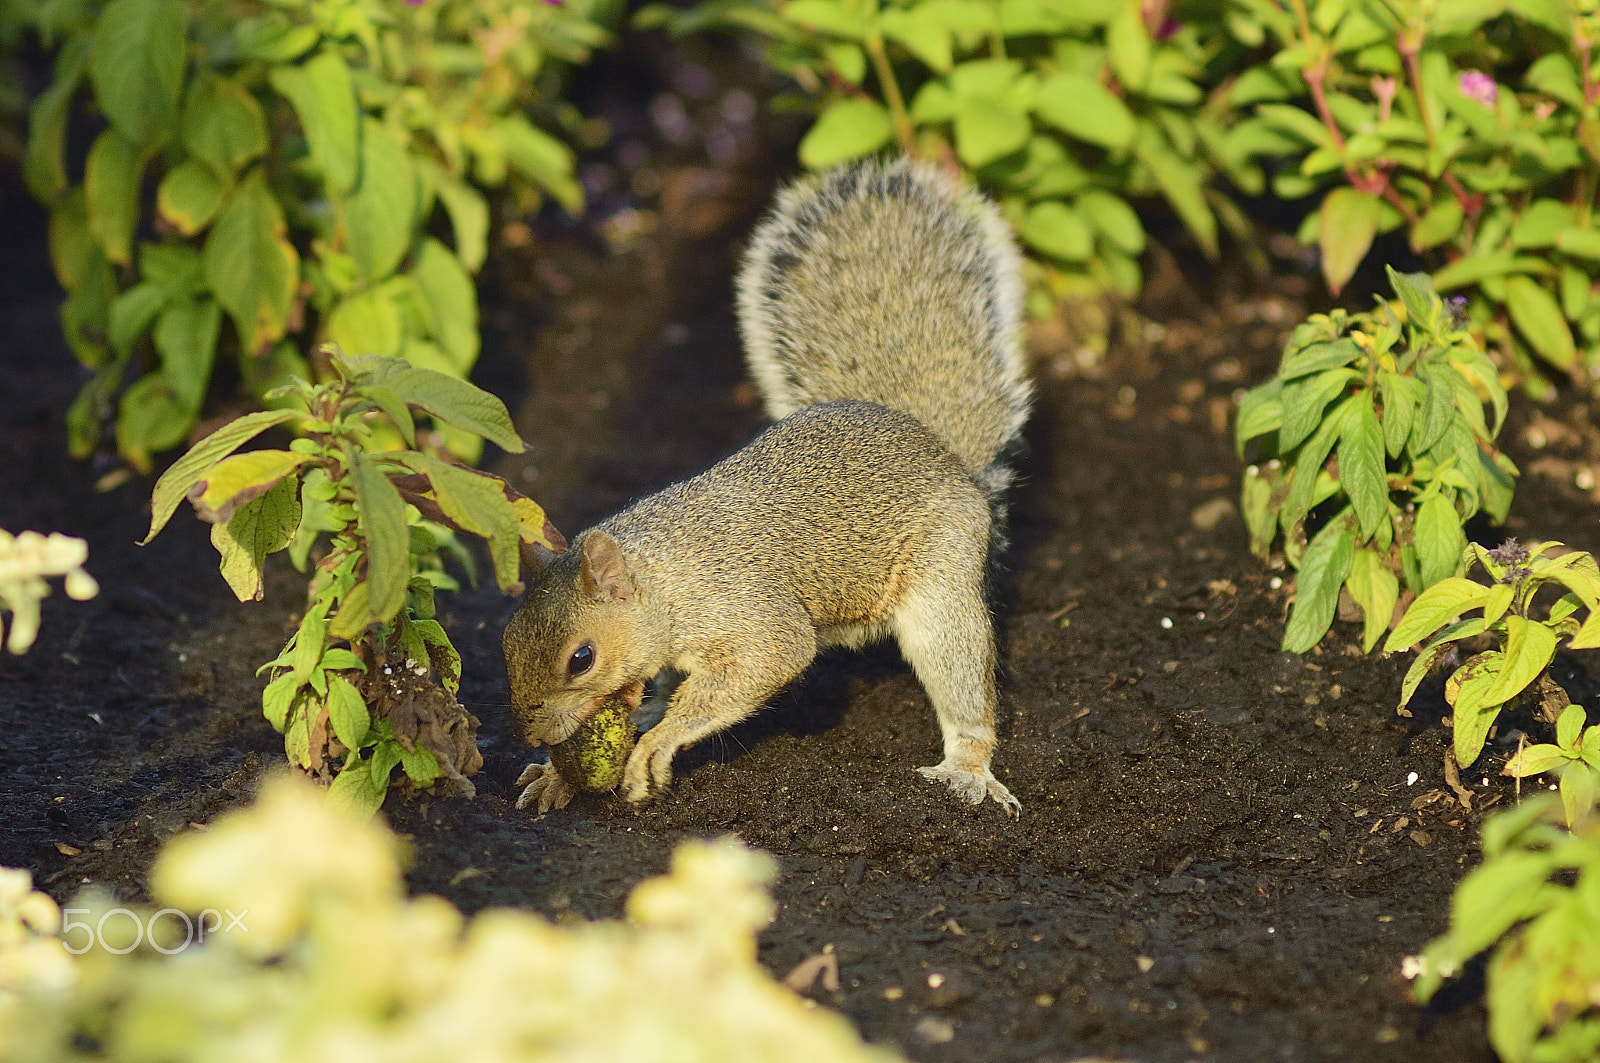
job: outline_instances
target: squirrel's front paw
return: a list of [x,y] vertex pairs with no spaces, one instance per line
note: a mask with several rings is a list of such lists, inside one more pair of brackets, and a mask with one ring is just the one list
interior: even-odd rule
[[672,777],[671,761],[678,749],[662,740],[659,726],[641,735],[631,754],[623,775],[622,790],[627,801],[636,803],[648,800],[652,793],[665,791],[670,785]]
[[549,763],[530,763],[517,778],[516,785],[524,788],[515,803],[519,811],[537,805],[537,814],[541,815],[549,810],[565,808],[576,794],[576,790],[568,784]]
[[1005,785],[998,781],[986,767],[975,769],[958,767],[945,762],[936,766],[917,768],[918,772],[931,781],[942,781],[969,803],[981,804],[986,797],[993,797],[1013,819],[1020,815],[1021,805]]

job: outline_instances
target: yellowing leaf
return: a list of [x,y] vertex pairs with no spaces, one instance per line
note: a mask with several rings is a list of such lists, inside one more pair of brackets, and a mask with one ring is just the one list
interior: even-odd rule
[[229,422],[200,441],[169,467],[158,480],[152,492],[151,503],[152,512],[149,530],[140,545],[146,544],[164,527],[179,504],[198,480],[220,459],[266,429],[302,417],[301,412],[288,410],[274,410],[252,413]]
[[1353,274],[1368,251],[1376,232],[1379,213],[1378,196],[1341,185],[1328,194],[1321,207],[1319,239],[1324,277],[1331,292],[1336,296]]
[[209,233],[203,254],[206,277],[218,300],[234,320],[244,354],[254,354],[283,336],[299,282],[299,256],[287,239],[283,214],[258,166],[243,181]]
[[283,478],[311,460],[310,456],[287,451],[273,450],[259,450],[231,456],[213,465],[189,490],[188,495],[200,517],[213,523],[226,522],[238,507],[267,492]]
[[262,601],[264,591],[261,568],[265,557],[286,547],[292,539],[300,521],[301,511],[298,480],[286,477],[254,500],[237,507],[227,521],[212,524],[211,541],[221,556],[220,571],[239,601]]

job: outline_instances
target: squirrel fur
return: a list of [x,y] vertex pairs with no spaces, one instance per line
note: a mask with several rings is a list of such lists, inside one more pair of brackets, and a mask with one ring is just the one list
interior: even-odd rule
[[[1020,261],[1006,224],[991,202],[931,165],[900,159],[857,163],[792,184],[757,228],[737,281],[739,319],[749,366],[776,424],[706,472],[645,498],[581,535],[537,577],[503,635],[514,714],[529,743],[560,743],[607,699],[671,667],[684,674],[660,723],[641,735],[623,774],[624,796],[636,802],[668,787],[675,752],[752,715],[830,645],[857,647],[892,635],[929,695],[943,734],[943,761],[918,770],[976,804],[991,796],[1014,816],[1021,805],[989,769],[995,741],[995,643],[986,590],[997,511],[1032,397],[1022,351]],[[573,795],[554,772],[530,766],[519,806],[560,807]]]

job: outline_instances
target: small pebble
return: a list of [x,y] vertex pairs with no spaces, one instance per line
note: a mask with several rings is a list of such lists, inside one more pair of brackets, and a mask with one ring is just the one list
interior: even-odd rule
[[1173,620],[1169,617],[1162,617],[1160,621],[1160,626],[1164,629],[1171,629],[1173,626]]

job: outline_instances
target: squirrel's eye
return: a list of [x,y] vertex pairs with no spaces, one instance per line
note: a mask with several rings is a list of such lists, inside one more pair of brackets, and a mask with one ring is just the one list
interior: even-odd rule
[[568,663],[568,670],[569,678],[578,676],[588,671],[593,665],[595,657],[595,650],[592,644],[585,642],[573,651]]

